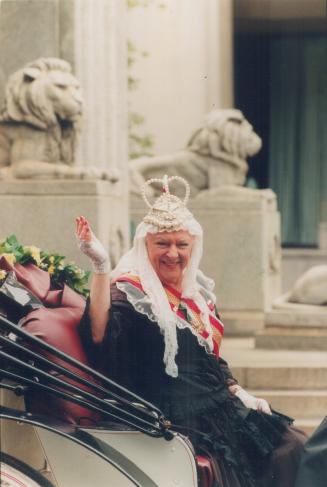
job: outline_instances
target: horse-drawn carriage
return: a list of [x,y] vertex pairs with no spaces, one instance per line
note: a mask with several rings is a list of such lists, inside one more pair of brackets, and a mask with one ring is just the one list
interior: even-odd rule
[[133,485],[141,487],[175,487],[210,486],[212,481],[212,465],[206,457],[196,456],[188,438],[175,430],[158,408],[112,381],[88,365],[85,353],[82,347],[77,329],[84,307],[84,298],[65,285],[60,289],[51,289],[49,274],[32,264],[11,266],[5,259],[0,259],[0,268],[7,270],[6,284],[0,288],[0,388],[1,406],[0,410],[1,428],[1,487],[29,486],[60,487],[123,487]]

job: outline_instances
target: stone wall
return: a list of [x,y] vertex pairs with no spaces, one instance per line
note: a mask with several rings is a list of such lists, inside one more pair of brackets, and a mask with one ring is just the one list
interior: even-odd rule
[[[232,16],[232,0],[164,0],[160,2],[150,2],[146,8],[139,7],[128,10],[128,38],[139,52],[135,57],[135,62],[130,73],[138,82],[137,88],[129,93],[130,108],[145,118],[145,124],[140,129],[140,133],[153,133],[155,143],[154,154],[160,155],[180,149],[186,144],[190,134],[201,124],[204,115],[213,109],[233,107]],[[148,53],[144,58],[142,52]]]
[[0,107],[3,103],[5,86],[8,76],[28,62],[39,57],[60,57],[59,1],[53,0],[1,0],[0,5],[0,57],[1,61],[0,68]]

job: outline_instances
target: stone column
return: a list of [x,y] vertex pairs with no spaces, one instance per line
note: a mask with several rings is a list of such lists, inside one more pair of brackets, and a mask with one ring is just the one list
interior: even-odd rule
[[[107,170],[119,181],[112,186],[113,198],[109,198],[110,203],[101,218],[111,219],[109,244],[111,248],[114,265],[121,251],[126,251],[129,246],[128,177],[127,102],[127,50],[125,2],[113,0],[74,0],[74,61],[75,73],[81,84],[85,102],[84,111],[84,122],[81,141],[77,158],[78,163],[84,165],[92,164]],[[104,228],[108,226],[104,220]]]
[[74,53],[75,73],[81,84],[85,103],[83,134],[79,154],[79,162],[84,165],[92,164],[115,173],[120,172],[120,176],[126,181],[125,171],[127,166],[127,108],[126,95],[127,94],[125,16],[124,2],[118,2],[114,0],[97,0],[95,4],[92,0],[74,0]]
[[[232,0],[221,0],[214,5],[217,10],[218,26],[212,26],[216,29],[218,40],[217,46],[219,46],[217,57],[218,85],[218,95],[217,97],[220,103],[219,108],[232,108],[234,105],[234,92],[233,69],[233,4]],[[211,24],[214,23],[212,19]]]

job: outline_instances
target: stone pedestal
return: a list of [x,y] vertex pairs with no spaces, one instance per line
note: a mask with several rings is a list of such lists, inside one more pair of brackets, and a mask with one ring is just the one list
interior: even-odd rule
[[304,350],[318,350],[327,351],[327,306],[317,306],[289,304],[289,309],[273,309],[265,314],[265,328],[255,336],[255,344],[256,348],[271,349]]
[[2,181],[0,185],[1,231],[0,237],[3,238],[11,234],[15,234],[21,243],[27,245],[35,245],[47,251],[55,252],[66,256],[68,260],[72,260],[86,269],[90,268],[89,260],[78,250],[75,238],[75,218],[79,215],[83,215],[88,218],[95,233],[110,253],[113,266],[121,254],[129,247],[128,230],[128,205],[122,194],[118,184],[112,184],[106,181],[64,181],[42,180],[38,181]]
[[[206,274],[215,280],[218,309],[226,326],[225,334],[250,335],[264,328],[264,311],[269,309],[274,298],[281,294],[280,258],[280,219],[276,204],[276,197],[271,190],[254,190],[237,187],[223,187],[204,191],[187,205],[202,225],[204,232],[204,251],[201,268]],[[131,206],[131,217],[134,224],[138,223],[147,210],[140,200],[134,199]]]
[[[319,247],[324,250],[327,251],[327,222],[325,221],[324,221],[320,223],[319,230]],[[326,206],[327,208],[327,203]]]

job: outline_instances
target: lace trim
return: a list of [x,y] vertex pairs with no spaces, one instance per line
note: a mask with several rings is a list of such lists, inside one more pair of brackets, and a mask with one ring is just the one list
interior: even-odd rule
[[186,320],[182,320],[180,317],[176,317],[176,324],[179,329],[183,329],[188,328],[195,337],[196,337],[199,344],[201,346],[204,348],[207,354],[214,355],[212,341],[212,337],[209,335],[206,339],[199,335],[196,331]]
[[122,291],[126,294],[128,302],[132,305],[134,309],[142,314],[146,315],[150,321],[156,322],[157,320],[153,311],[152,310],[151,303],[147,295],[140,291],[132,285],[130,283],[121,281],[116,281],[115,283],[118,289]]
[[[131,284],[127,282],[122,281],[118,281],[114,284],[116,284],[117,288],[125,293],[128,301],[133,307],[137,311],[142,314],[148,317],[149,320],[157,324],[157,319],[152,309],[152,306],[148,296]],[[212,337],[209,335],[206,339],[199,335],[193,327],[185,320],[179,317],[174,314],[175,321],[174,319],[175,324],[179,329],[183,329],[188,328],[191,332],[197,339],[199,345],[203,347],[208,354],[213,354]]]

